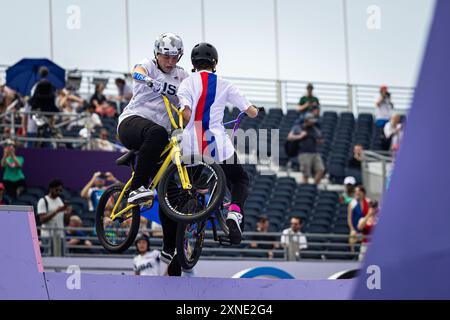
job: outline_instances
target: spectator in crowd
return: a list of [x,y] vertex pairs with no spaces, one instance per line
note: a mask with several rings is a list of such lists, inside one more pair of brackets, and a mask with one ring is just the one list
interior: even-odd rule
[[116,100],[119,105],[121,110],[128,104],[131,99],[133,95],[133,92],[131,86],[130,86],[126,83],[125,79],[120,78],[116,78],[115,80],[115,84],[117,88],[118,92],[118,95],[112,99],[110,100]]
[[325,170],[324,164],[321,156],[318,150],[318,145],[324,142],[321,131],[315,126],[315,117],[310,113],[305,116],[305,120],[304,124],[300,126],[297,122],[293,127],[287,138],[290,141],[300,141],[299,148],[300,151],[299,158],[300,167],[303,174],[303,182],[307,184],[314,170],[315,176],[315,184],[319,184],[324,174]]
[[99,138],[96,139],[96,143],[95,150],[106,151],[115,151],[115,147],[113,143],[111,143],[108,139],[108,132],[106,129],[102,129],[100,132]]
[[253,241],[249,246],[254,249],[263,249],[267,250],[267,258],[272,259],[274,254],[272,250],[278,248],[278,244],[275,242],[277,237],[265,235],[269,232],[269,221],[268,217],[264,215],[259,218],[256,224],[256,232],[260,233],[259,235],[251,236],[252,240],[257,241],[273,241],[273,244],[259,244]]
[[347,164],[346,175],[355,177],[357,184],[362,183],[362,155],[364,150],[362,145],[360,144],[356,144],[353,148],[353,156],[348,160]]
[[[53,85],[47,78],[49,71],[46,67],[41,67],[39,70],[39,74],[40,80],[35,85],[32,90],[32,95],[28,102],[32,111],[49,112],[60,112],[55,103],[56,99],[56,91]],[[54,115],[47,115],[43,116],[35,113],[32,117],[37,126],[37,137],[47,138],[51,138],[51,131],[54,125],[55,119]],[[49,146],[49,143],[44,145]]]
[[359,185],[355,189],[354,199],[349,202],[348,209],[347,222],[350,230],[349,241],[350,247],[352,252],[355,252],[355,245],[360,237],[360,233],[358,227],[359,220],[363,217],[367,215],[369,208],[369,204],[370,200],[366,196],[366,191],[363,186]]
[[391,117],[390,121],[385,124],[384,129],[384,135],[386,139],[387,148],[385,149],[392,151],[398,151],[401,139],[402,139],[403,135],[403,126],[401,122],[401,115],[399,114],[395,114]]
[[10,140],[12,139],[11,132],[11,127],[7,126],[5,126],[3,130],[3,134],[2,139],[5,140]]
[[310,82],[307,86],[307,90],[306,95],[302,96],[298,104],[298,110],[302,116],[303,115],[304,115],[310,112],[311,112],[314,107],[319,107],[320,103],[319,104],[319,99],[313,95],[314,86],[313,88],[313,86]]
[[3,113],[9,110],[14,107],[16,102],[18,103],[22,101],[22,99],[19,94],[5,85],[3,84],[4,85],[0,85],[0,113]]
[[384,85],[380,87],[380,95],[375,104],[376,108],[375,117],[375,123],[377,127],[381,128],[385,127],[384,126],[389,120],[391,116],[391,110],[392,110],[394,106],[391,100],[391,95],[389,91],[388,90],[387,86]]
[[22,169],[24,162],[24,158],[21,156],[17,156],[15,152],[15,143],[11,140],[7,140],[4,147],[4,151],[3,156],[1,161],[1,165],[3,169],[3,182],[6,188],[6,191],[9,197],[16,198],[22,194],[26,187],[25,177]]
[[[35,121],[31,112],[32,110],[31,106],[28,102],[20,111],[21,111],[21,130],[23,135],[29,138],[33,138],[37,137],[38,127]],[[36,146],[36,143],[32,141],[28,141],[26,145],[28,149],[29,148]]]
[[[85,240],[79,238],[84,238],[88,235],[85,231],[79,230],[67,230],[66,233],[67,244],[70,245],[79,245],[81,242],[84,246],[88,247],[92,247],[92,242],[86,239]],[[71,215],[70,218],[68,226],[70,228],[81,228],[84,226],[80,217],[76,215]]]
[[85,198],[88,202],[89,206],[89,211],[95,211],[101,196],[107,187],[105,184],[106,182],[117,183],[119,182],[110,171],[103,174],[99,171],[95,172],[90,180],[84,187],[81,192],[81,197]]
[[135,275],[151,276],[155,276],[164,275],[164,268],[159,258],[160,252],[161,251],[155,250],[150,251],[150,244],[149,237],[144,234],[139,234],[136,239],[135,244],[138,255],[134,257],[133,261],[134,271]]
[[320,109],[320,106],[315,106],[311,108],[311,114],[314,116],[316,127],[320,129],[321,127]]
[[362,261],[367,251],[369,240],[369,236],[372,232],[377,222],[378,218],[378,214],[379,210],[377,201],[371,201],[369,204],[369,209],[367,215],[359,219],[358,226],[358,231],[362,233],[362,243],[360,249],[360,253],[358,259],[360,261]]
[[0,205],[8,205],[10,204],[10,200],[8,196],[6,195],[5,194],[5,188],[4,184],[0,182]]
[[[80,130],[79,134],[81,137],[86,138],[91,137],[96,127],[102,127],[102,122],[99,116],[95,111],[95,107],[93,105],[89,105],[87,109],[86,110],[87,115],[84,119],[83,117],[82,123],[85,127],[84,128]],[[92,146],[89,146],[89,149],[92,149]]]
[[338,201],[342,204],[348,205],[353,199],[355,190],[356,180],[353,176],[349,176],[344,179],[344,186],[345,190],[344,191],[341,195]]
[[308,248],[307,241],[306,237],[300,231],[302,226],[301,222],[301,218],[297,216],[291,217],[291,227],[283,230],[280,242],[283,247],[287,249],[288,253],[288,260],[295,260],[300,258],[300,251]]
[[[37,210],[39,217],[41,223],[43,228],[60,228],[62,229],[54,232],[62,238],[64,237],[64,232],[63,232],[65,216],[69,216],[71,211],[71,207],[64,203],[61,197],[63,189],[63,184],[60,180],[54,179],[49,184],[49,189],[48,194],[39,200],[37,206]],[[53,234],[48,230],[43,229],[40,235],[44,238],[48,238]]]
[[103,83],[97,83],[95,86],[95,92],[91,98],[89,103],[95,107],[95,112],[100,115],[102,116],[113,117],[115,116],[117,111],[115,107],[111,106],[107,101],[106,97],[103,93],[105,86]]
[[62,121],[69,121],[68,129],[70,130],[71,126],[75,123],[76,118],[75,115],[84,107],[85,101],[81,98],[75,95],[70,94],[70,93],[67,89],[63,89],[58,91],[57,101],[56,102],[57,106],[63,114],[67,115],[67,117],[62,117]]
[[[140,216],[139,233],[146,235],[148,237],[150,237],[150,235],[154,236],[154,234],[158,237],[162,237],[162,228],[158,228],[160,227],[160,225],[151,221],[151,226],[149,229],[149,220],[143,216]],[[120,225],[124,228],[127,229],[131,228],[132,219],[127,219]]]
[[1,84],[3,85],[0,85],[0,114],[3,114],[6,110],[7,105],[6,98],[5,85]]
[[363,147],[361,144],[356,144],[353,149],[353,155],[349,160],[347,166],[351,169],[361,170],[362,159]]

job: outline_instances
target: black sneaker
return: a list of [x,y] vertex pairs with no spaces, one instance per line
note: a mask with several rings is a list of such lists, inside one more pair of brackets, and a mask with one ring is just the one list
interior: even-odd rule
[[182,269],[177,257],[176,254],[175,255],[170,263],[168,267],[168,275],[171,276],[176,276],[180,277],[182,274]]
[[233,211],[229,211],[226,220],[226,224],[229,230],[229,237],[231,244],[236,245],[240,244],[242,239],[242,237],[241,224],[243,215],[238,212]]
[[135,190],[131,191],[128,197],[128,203],[134,204],[138,204],[149,201],[150,200],[155,197],[154,196],[154,192],[152,190],[148,189],[143,186],[141,186],[141,187]]

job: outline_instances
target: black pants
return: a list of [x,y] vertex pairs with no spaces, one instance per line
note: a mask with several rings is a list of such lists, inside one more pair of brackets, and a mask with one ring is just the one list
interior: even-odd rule
[[21,188],[19,196],[26,188],[26,183],[24,179],[22,179],[14,182],[6,180],[3,181],[3,184],[4,183],[7,195],[12,199],[16,199],[18,196],[18,192],[17,192],[20,187],[20,190]]
[[[243,207],[248,195],[248,191],[249,179],[247,174],[240,163],[238,163],[236,152],[233,157],[234,162],[231,164],[225,164],[226,160],[220,165],[224,172],[227,179],[227,186],[230,191],[232,196],[231,203],[237,205],[241,208],[241,212],[243,215]],[[173,254],[176,247],[176,242],[177,222],[172,220],[160,210],[159,215],[163,231],[163,249],[165,252]],[[243,230],[243,223],[240,228]]]
[[165,128],[145,118],[137,116],[130,116],[122,121],[119,127],[119,138],[120,140],[126,148],[138,150],[138,155],[135,174],[134,178],[131,184],[131,191],[142,186],[148,187],[150,178],[155,176],[159,168],[157,164],[160,159],[160,155],[164,148],[168,143],[168,133]]

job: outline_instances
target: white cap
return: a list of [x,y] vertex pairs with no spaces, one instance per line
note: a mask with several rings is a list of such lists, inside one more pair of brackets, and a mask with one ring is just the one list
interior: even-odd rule
[[356,180],[353,176],[349,176],[344,179],[344,183],[345,185],[349,184],[354,185],[356,184]]

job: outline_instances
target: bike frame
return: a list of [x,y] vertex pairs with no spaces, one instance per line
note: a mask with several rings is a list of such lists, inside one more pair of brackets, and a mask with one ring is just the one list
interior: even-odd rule
[[[181,150],[178,138],[175,136],[170,139],[168,144],[161,153],[161,159],[167,152],[167,155],[163,163],[151,183],[148,189],[154,190],[158,184],[163,174],[169,166],[171,161],[173,160],[178,170],[183,189],[190,190],[192,186],[189,179],[187,170],[185,166],[182,166],[181,155]],[[171,123],[174,129],[183,128],[183,120],[182,113],[183,109],[178,109],[171,103],[165,95],[162,95]],[[118,207],[126,191],[130,186],[135,174],[133,167],[132,170],[132,175],[121,192],[109,218],[114,221],[118,218],[138,205],[134,204],[129,204],[123,209],[116,213]],[[175,110],[179,118],[179,127],[176,123],[171,108]],[[151,206],[154,200],[152,199],[143,204],[146,206]],[[132,215],[132,211],[123,217],[127,219]]]

